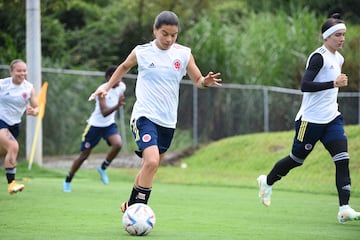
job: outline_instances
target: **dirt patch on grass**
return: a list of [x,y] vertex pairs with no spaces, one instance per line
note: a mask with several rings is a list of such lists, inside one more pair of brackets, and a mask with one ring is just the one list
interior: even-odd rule
[[[111,162],[111,167],[124,168],[139,168],[141,165],[142,159],[138,157],[135,153],[130,152],[128,153],[124,153],[120,152],[118,156]],[[47,168],[70,168],[73,162],[79,155],[65,155],[63,156],[44,156],[43,161],[43,166]],[[182,158],[188,157],[194,153],[198,149],[192,147],[185,150],[177,152],[170,152],[166,153],[161,166],[175,165],[179,165]],[[98,167],[106,157],[106,153],[104,154],[91,154],[87,160],[83,163],[82,168],[88,168],[90,169]]]

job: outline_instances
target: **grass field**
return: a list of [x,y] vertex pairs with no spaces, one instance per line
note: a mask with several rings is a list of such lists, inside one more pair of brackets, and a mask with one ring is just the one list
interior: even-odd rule
[[[321,148],[312,157],[311,162],[289,176],[274,187],[271,206],[267,208],[259,204],[256,177],[262,173],[266,173],[274,162],[289,149],[285,147],[291,139],[291,132],[271,134],[273,141],[269,141],[268,134],[250,135],[227,139],[203,147],[191,157],[183,160],[188,166],[185,170],[177,166],[161,167],[157,175],[149,204],[156,214],[157,220],[155,228],[145,239],[172,239],[176,240],[191,239],[288,239],[297,240],[316,239],[358,239],[360,232],[360,222],[337,223],[337,197],[335,191],[332,160],[324,160],[325,152]],[[136,169],[109,169],[110,184],[106,186],[101,183],[95,169],[81,169],[73,180],[71,193],[62,193],[62,184],[67,169],[44,169],[34,164],[31,171],[27,171],[27,162],[19,163],[17,178],[26,184],[26,189],[22,192],[11,196],[7,194],[5,177],[0,178],[0,239],[8,240],[17,239],[55,240],[60,239],[135,239],[122,229],[121,221],[122,215],[119,209],[120,203],[128,197]],[[360,210],[359,180],[359,164],[358,151],[354,148],[352,171],[354,190],[351,200],[352,207]],[[350,127],[350,141],[358,140],[359,127]],[[277,149],[269,155],[269,149]],[[233,148],[240,145],[247,146],[240,148]],[[267,146],[260,141],[268,142]]]

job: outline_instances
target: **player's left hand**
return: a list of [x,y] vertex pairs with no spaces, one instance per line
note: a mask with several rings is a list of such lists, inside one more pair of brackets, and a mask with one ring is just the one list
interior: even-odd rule
[[221,86],[222,79],[218,77],[222,74],[218,72],[218,73],[209,72],[204,78],[204,82],[203,83],[205,87],[214,86],[212,85]]

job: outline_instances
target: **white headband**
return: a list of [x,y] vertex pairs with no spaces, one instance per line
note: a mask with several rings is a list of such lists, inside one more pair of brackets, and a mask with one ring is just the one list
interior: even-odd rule
[[339,30],[346,30],[346,27],[344,23],[341,23],[334,25],[325,31],[322,35],[324,40],[334,33]]

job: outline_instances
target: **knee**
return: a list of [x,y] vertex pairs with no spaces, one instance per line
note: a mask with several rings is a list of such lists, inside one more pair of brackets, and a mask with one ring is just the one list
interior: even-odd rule
[[117,151],[120,151],[122,146],[122,143],[121,142],[117,142],[112,144],[112,148]]
[[144,161],[143,166],[147,171],[152,172],[156,171],[158,169],[159,163],[160,160],[157,158],[149,158],[145,159],[144,157]]
[[17,141],[15,141],[11,142],[8,146],[7,151],[9,154],[17,154],[19,150],[19,145]]
[[[347,158],[348,158],[348,150],[347,140],[335,140],[337,141],[332,141],[325,144],[324,143],[325,147],[334,159],[335,160],[341,160]],[[345,156],[346,154],[347,156]]]

